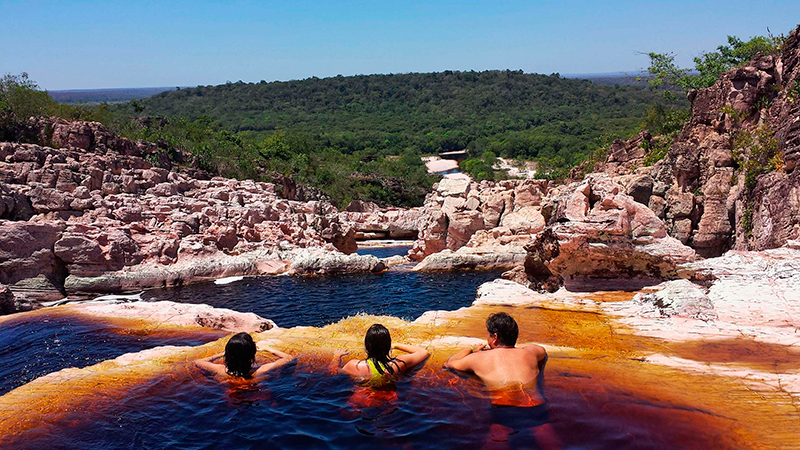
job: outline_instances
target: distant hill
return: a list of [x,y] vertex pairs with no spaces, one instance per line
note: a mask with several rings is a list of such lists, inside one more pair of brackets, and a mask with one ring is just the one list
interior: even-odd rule
[[103,89],[65,90],[49,91],[50,96],[58,102],[74,104],[76,103],[87,104],[110,103],[126,102],[131,100],[142,99],[167,91],[176,90],[176,87],[152,87],[150,88],[125,88]]
[[[559,157],[570,165],[596,147],[603,136],[615,137],[630,134],[642,119],[648,106],[662,98],[660,93],[638,87],[618,85],[607,86],[582,80],[510,71],[461,72],[446,71],[439,73],[417,73],[304,79],[284,82],[232,83],[168,91],[137,102],[135,107],[142,115],[191,118],[207,116],[218,121],[224,129],[242,132],[245,137],[263,138],[282,130],[312,136],[317,145],[337,148],[346,153],[370,149],[386,154],[398,154],[407,149],[431,153],[469,148],[475,156],[488,150],[505,157]],[[135,109],[132,104],[122,108]]]

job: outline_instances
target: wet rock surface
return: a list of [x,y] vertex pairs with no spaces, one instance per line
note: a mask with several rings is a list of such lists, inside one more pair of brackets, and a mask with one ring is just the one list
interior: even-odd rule
[[141,301],[127,302],[103,301],[105,302],[88,302],[61,307],[65,309],[94,317],[125,319],[131,319],[164,327],[195,327],[208,328],[232,332],[256,332],[267,331],[277,326],[270,320],[262,318],[252,313],[244,313],[222,308],[214,308],[208,305],[177,303],[169,301],[145,302]]

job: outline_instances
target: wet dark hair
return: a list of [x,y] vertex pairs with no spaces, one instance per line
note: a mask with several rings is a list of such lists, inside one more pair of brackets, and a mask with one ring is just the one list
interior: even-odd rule
[[256,347],[255,343],[249,334],[243,332],[237,334],[230,338],[225,347],[225,362],[226,370],[230,375],[244,377],[248,377],[252,369],[252,366],[255,361]]
[[367,358],[372,360],[379,373],[382,374],[388,371],[391,375],[396,372],[390,363],[395,358],[390,358],[389,353],[391,349],[391,338],[389,330],[384,326],[380,324],[373,324],[368,330],[365,336],[364,343],[367,354]]
[[489,334],[496,334],[497,336],[499,345],[512,347],[515,346],[519,332],[517,323],[512,316],[504,312],[491,314],[486,321],[486,326]]

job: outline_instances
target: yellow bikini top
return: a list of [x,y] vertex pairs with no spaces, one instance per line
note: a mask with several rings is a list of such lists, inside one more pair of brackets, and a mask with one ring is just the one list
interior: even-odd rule
[[371,359],[367,359],[366,361],[370,370],[370,376],[369,383],[384,384],[393,381],[391,377],[392,374],[390,373],[384,367],[384,373],[380,373],[377,366],[375,361]]

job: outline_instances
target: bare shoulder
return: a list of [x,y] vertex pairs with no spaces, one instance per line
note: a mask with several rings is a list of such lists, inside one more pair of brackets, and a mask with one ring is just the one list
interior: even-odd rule
[[537,360],[543,359],[547,354],[546,349],[540,345],[534,344],[530,344],[521,348],[532,353],[536,356]]
[[219,376],[223,376],[227,375],[227,372],[225,366],[221,364],[215,363],[205,360],[196,360],[195,363],[196,366],[206,371],[214,374]]
[[342,367],[342,371],[350,375],[355,376],[364,376],[364,370],[369,371],[368,366],[364,360],[354,359],[349,361]]

